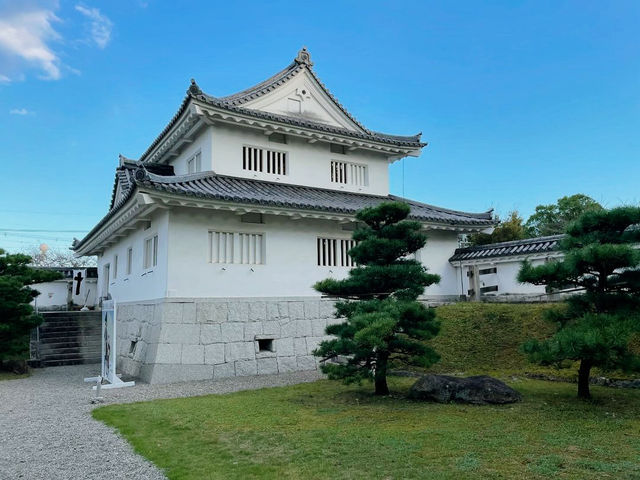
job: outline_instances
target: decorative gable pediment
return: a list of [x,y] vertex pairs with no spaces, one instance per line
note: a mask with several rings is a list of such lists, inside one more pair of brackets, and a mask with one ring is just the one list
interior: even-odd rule
[[331,97],[325,91],[310,71],[302,68],[294,77],[261,96],[244,104],[245,108],[298,118],[358,132],[364,131],[359,125],[346,115]]

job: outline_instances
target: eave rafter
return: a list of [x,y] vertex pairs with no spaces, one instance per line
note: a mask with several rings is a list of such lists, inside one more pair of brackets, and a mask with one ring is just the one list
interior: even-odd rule
[[262,131],[266,136],[275,133],[281,133],[298,137],[303,139],[310,143],[321,141],[343,145],[351,151],[361,149],[385,154],[391,158],[396,159],[406,156],[417,156],[420,152],[420,148],[407,147],[407,148],[343,136],[330,133],[324,133],[304,128],[280,124],[273,122],[257,119],[209,106],[193,102],[185,111],[174,127],[155,148],[153,153],[146,157],[145,162],[162,163],[165,159],[176,156],[184,145],[192,142],[195,134],[203,125],[214,125],[218,123],[237,125]]

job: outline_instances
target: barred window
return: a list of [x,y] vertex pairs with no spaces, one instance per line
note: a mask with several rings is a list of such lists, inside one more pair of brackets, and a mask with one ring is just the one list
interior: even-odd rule
[[288,175],[288,156],[286,152],[277,151],[268,149],[248,146],[243,146],[243,169],[246,170],[271,174],[284,175]]
[[368,184],[367,171],[366,165],[357,164],[348,162],[336,161],[331,161],[331,182],[356,186],[365,186]]
[[317,266],[324,266],[349,267],[355,266],[353,259],[346,253],[357,244],[353,239],[342,239],[318,237],[317,240]]
[[260,233],[247,233],[229,232],[209,231],[209,263],[244,264],[259,265],[265,263],[265,250],[264,235]]

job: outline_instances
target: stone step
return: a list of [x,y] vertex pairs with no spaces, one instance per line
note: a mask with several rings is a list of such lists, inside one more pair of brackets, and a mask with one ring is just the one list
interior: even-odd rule
[[91,338],[87,340],[82,341],[72,340],[68,340],[57,342],[45,342],[40,344],[40,351],[53,350],[57,348],[69,348],[73,347],[82,348],[97,346],[101,346],[101,338]]
[[43,360],[39,362],[39,365],[43,367],[48,367],[69,365],[92,364],[99,364],[100,360],[99,356],[94,358],[80,358],[61,360]]
[[88,352],[96,353],[96,351],[99,356],[101,353],[101,345],[97,345],[85,346],[73,346],[61,347],[61,346],[51,349],[43,348],[41,347],[39,351],[41,359],[51,355],[63,354],[72,353],[76,353],[84,355]]
[[41,357],[41,361],[56,361],[73,360],[91,358],[101,358],[101,352],[87,352],[87,354],[81,354],[76,351],[72,352],[50,354]]

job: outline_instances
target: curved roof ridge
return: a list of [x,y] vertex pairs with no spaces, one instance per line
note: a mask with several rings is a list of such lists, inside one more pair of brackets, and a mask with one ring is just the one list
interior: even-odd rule
[[263,95],[274,89],[277,86],[287,81],[297,73],[302,70],[302,65],[294,61],[283,69],[265,80],[253,86],[233,94],[221,97],[217,97],[218,100],[232,105],[240,105]]
[[459,211],[457,210],[440,207],[434,205],[421,202],[390,194],[389,197],[393,199],[398,201],[402,201],[411,204],[418,205],[423,207],[435,209],[436,210],[459,215],[468,216],[471,218],[476,218],[484,220],[492,220],[492,210],[485,212],[475,212],[477,213]]

